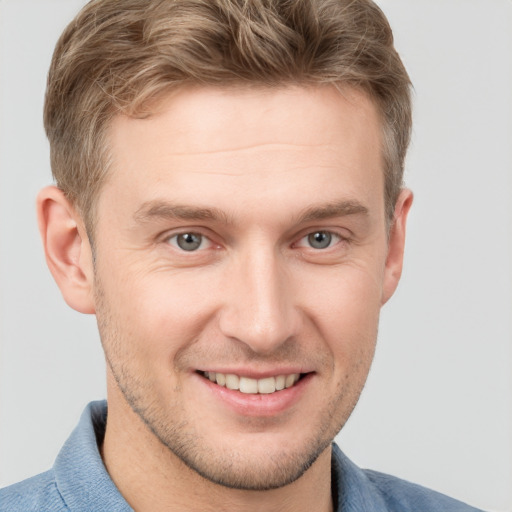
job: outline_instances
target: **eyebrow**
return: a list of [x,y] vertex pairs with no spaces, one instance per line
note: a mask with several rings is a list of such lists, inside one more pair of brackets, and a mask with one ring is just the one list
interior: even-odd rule
[[219,220],[224,223],[228,223],[227,215],[222,211],[216,208],[206,208],[183,205],[176,205],[166,201],[159,200],[155,200],[144,203],[134,214],[134,219],[139,223],[146,223],[155,219],[190,220],[202,221],[203,220]]
[[[154,200],[145,203],[135,212],[134,219],[139,223],[146,223],[156,219],[165,219],[193,221],[202,221],[207,220],[220,221],[226,224],[230,223],[229,218],[222,210],[215,208],[207,208],[184,205],[176,205],[167,201],[159,200]],[[359,202],[351,200],[340,201],[309,207],[302,212],[298,217],[297,224],[305,223],[320,220],[357,214],[366,216],[369,212],[368,208]]]
[[344,200],[316,206],[313,206],[306,209],[299,217],[298,223],[305,223],[320,220],[351,215],[362,215],[367,216],[369,212],[368,208],[357,201],[351,200]]

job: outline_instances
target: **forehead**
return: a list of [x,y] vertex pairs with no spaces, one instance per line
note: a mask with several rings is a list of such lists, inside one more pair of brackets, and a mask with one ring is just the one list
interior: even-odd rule
[[178,152],[202,150],[204,142],[212,143],[211,134],[217,132],[216,150],[268,143],[294,143],[306,134],[312,144],[323,144],[348,138],[347,125],[339,122],[338,114],[345,118],[350,117],[350,132],[357,132],[359,127],[367,130],[372,125],[379,126],[377,107],[365,92],[354,88],[329,85],[267,87],[256,85],[221,87],[192,86],[174,89],[149,106],[149,114],[141,118],[120,115],[115,117],[110,128],[110,134],[114,136],[126,130],[143,132],[150,123],[160,130],[165,126],[165,135],[172,136],[173,149]]
[[256,198],[280,201],[284,194],[302,193],[319,202],[338,181],[347,195],[369,191],[377,185],[382,190],[382,169],[380,125],[376,107],[364,93],[351,89],[339,90],[331,85],[310,87],[256,88],[190,88],[174,91],[164,98],[147,118],[141,119],[119,116],[113,120],[109,133],[112,162],[111,174],[105,188],[125,202],[149,200],[158,196],[180,194],[179,201],[213,204],[222,200],[222,195],[231,195],[233,205]]

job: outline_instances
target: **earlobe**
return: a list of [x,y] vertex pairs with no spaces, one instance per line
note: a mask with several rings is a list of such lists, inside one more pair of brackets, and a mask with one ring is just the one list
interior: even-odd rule
[[95,312],[93,296],[93,271],[91,247],[81,218],[61,190],[54,186],[50,186],[41,190],[37,198],[37,210],[38,222],[46,259],[49,268],[67,304],[77,311],[90,314]]
[[407,218],[413,199],[413,195],[411,191],[407,189],[403,189],[400,194],[396,203],[393,223],[390,228],[388,246],[388,251],[384,273],[382,298],[381,303],[384,304],[390,299],[397,287],[402,273]]

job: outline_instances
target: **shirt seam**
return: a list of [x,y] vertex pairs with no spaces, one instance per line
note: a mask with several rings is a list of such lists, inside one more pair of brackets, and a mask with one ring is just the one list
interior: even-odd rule
[[65,510],[69,511],[71,510],[67,504],[57,484],[56,480],[54,480],[53,484],[65,508]]

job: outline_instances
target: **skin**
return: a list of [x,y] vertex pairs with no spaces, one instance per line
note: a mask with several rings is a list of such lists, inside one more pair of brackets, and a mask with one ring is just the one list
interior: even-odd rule
[[[117,117],[109,130],[113,169],[98,198],[93,265],[92,250],[80,217],[55,186],[42,190],[38,200],[38,211],[47,260],[68,304],[82,313],[96,313],[107,362],[109,414],[102,454],[110,476],[135,510],[332,510],[330,479],[331,441],[349,417],[364,385],[374,353],[380,308],[395,291],[401,273],[407,214],[413,198],[409,191],[401,191],[390,230],[386,229],[380,123],[375,106],[362,92],[327,87],[256,89],[191,88],[170,94],[148,119]],[[258,377],[298,372],[306,376],[283,401],[272,395],[225,395],[197,371],[213,371]],[[195,233],[203,241],[197,250],[185,251],[178,245],[178,234]],[[332,238],[327,248],[312,248],[309,235],[320,232]]]

